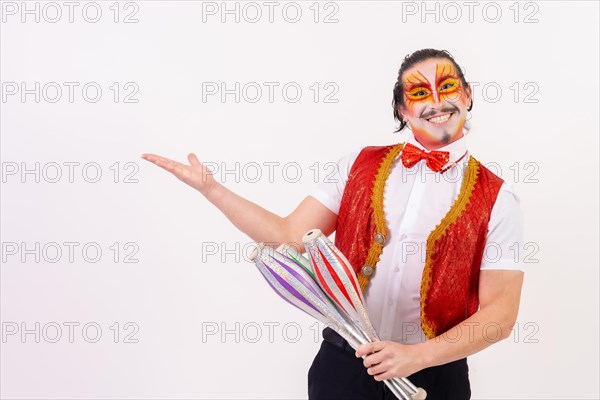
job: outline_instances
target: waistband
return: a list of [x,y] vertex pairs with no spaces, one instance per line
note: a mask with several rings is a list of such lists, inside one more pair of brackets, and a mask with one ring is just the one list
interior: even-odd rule
[[[347,341],[334,330],[328,327],[326,327],[322,332],[323,339],[328,343],[333,345],[355,356],[355,348],[354,350]],[[466,367],[467,363],[467,358],[461,358],[463,359],[456,360],[446,364],[441,365],[434,367],[429,367],[428,369],[438,368],[445,367],[450,367],[462,365]]]
[[322,336],[325,341],[345,351],[354,355],[356,350],[352,348],[347,341],[334,330],[328,327],[326,327],[322,332]]

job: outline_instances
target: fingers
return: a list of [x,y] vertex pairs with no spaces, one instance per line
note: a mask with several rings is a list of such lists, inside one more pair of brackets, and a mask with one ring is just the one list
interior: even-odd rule
[[373,342],[361,345],[357,348],[355,353],[356,357],[360,357],[379,351],[385,347],[385,342],[381,341],[376,341],[378,342]]
[[363,363],[363,364],[366,368],[370,368],[381,363],[385,358],[381,353],[374,353],[364,358]]
[[372,347],[373,347],[373,343],[368,343],[366,344],[361,345],[356,349],[355,356],[358,357],[362,357],[372,352],[373,352]]
[[153,154],[142,154],[142,158],[148,161],[152,162],[156,165],[170,172],[175,172],[180,173],[185,170],[187,166],[183,164],[167,158]]
[[367,374],[374,376],[375,380],[380,381],[387,379],[391,379],[393,376],[393,372],[392,368],[393,364],[385,357],[381,355],[381,351],[369,357],[369,361],[365,360],[365,365],[367,368]]
[[371,375],[379,375],[383,374],[389,369],[388,364],[384,362],[373,366],[367,369],[368,374]]
[[388,371],[383,373],[375,375],[374,378],[376,381],[391,380],[393,377],[394,379],[394,374]]
[[198,159],[194,153],[189,153],[187,157],[188,160],[192,166],[197,166],[201,165],[201,164]]
[[166,164],[168,160],[170,162],[174,162],[174,161],[158,155],[152,154],[142,154],[142,158],[146,160],[156,164],[157,165],[162,164]]
[[204,193],[214,186],[214,182],[210,170],[202,165],[194,153],[189,153],[187,157],[188,160],[191,165],[189,165],[172,160],[155,154],[145,154],[147,153],[141,155],[142,158],[153,163],[158,166],[171,173],[180,180],[189,185]]

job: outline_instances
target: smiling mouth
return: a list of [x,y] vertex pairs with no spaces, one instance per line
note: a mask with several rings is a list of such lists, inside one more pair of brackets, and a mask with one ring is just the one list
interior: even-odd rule
[[446,123],[454,113],[453,112],[434,116],[426,119],[429,122],[434,124],[439,125]]

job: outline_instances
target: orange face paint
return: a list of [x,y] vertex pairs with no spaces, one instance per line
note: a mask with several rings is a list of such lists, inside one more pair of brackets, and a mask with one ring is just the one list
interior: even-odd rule
[[424,101],[434,103],[449,100],[451,101],[459,98],[462,93],[462,85],[459,77],[451,63],[444,64],[436,64],[435,82],[434,89],[426,77],[421,72],[417,71],[408,76],[404,82],[405,92],[405,99],[407,103],[413,103],[419,101]]
[[[407,70],[403,79],[404,89],[404,104],[402,111],[411,128],[417,140],[427,147],[438,148],[462,136],[463,127],[466,120],[466,110],[471,101],[465,90],[453,64],[445,59],[428,59]],[[448,119],[443,118],[449,115]]]

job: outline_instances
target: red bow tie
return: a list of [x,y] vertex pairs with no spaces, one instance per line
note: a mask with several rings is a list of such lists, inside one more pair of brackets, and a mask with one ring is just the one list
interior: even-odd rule
[[401,156],[403,164],[407,169],[415,165],[419,160],[424,159],[426,160],[426,165],[433,171],[438,172],[449,161],[450,153],[446,151],[435,151],[427,152],[407,142],[403,147]]

